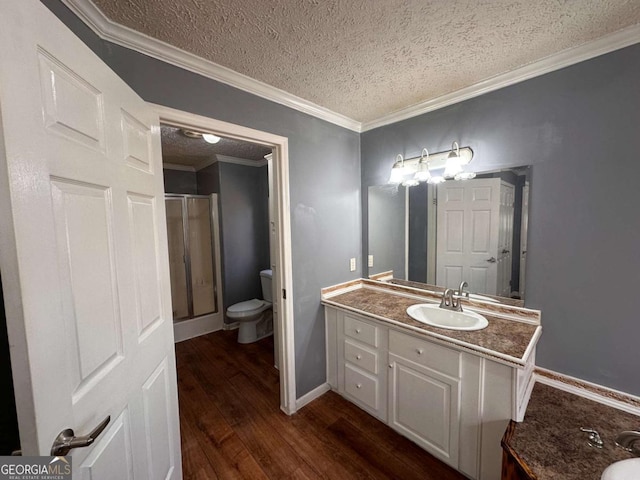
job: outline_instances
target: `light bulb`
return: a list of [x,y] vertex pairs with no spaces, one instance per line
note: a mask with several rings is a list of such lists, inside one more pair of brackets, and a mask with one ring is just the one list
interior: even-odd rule
[[202,137],[207,143],[211,144],[215,144],[218,143],[221,139],[221,138],[217,136],[212,134],[204,133],[203,135],[202,133]]

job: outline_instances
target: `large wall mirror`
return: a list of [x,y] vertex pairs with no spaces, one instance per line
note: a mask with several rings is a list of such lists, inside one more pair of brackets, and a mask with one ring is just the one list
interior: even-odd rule
[[468,282],[470,292],[480,295],[504,297],[523,301],[525,297],[525,279],[530,181],[530,166],[478,174],[474,180],[450,181],[435,185],[423,183],[409,187],[393,185],[369,186],[368,191],[368,276],[393,271],[393,280],[424,284],[457,289],[462,281]]

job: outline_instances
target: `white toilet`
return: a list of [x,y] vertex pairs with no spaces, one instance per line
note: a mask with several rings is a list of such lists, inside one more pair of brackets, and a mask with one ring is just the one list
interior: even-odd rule
[[254,342],[273,334],[272,290],[272,270],[268,269],[260,272],[263,300],[258,299],[254,299],[237,303],[229,307],[226,312],[228,318],[234,322],[239,322],[238,343],[245,344]]

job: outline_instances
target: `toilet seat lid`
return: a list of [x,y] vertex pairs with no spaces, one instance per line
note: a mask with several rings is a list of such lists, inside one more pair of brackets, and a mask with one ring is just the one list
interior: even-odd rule
[[252,311],[259,310],[264,307],[266,302],[256,299],[245,301],[237,303],[229,307],[227,311],[230,313],[247,313]]

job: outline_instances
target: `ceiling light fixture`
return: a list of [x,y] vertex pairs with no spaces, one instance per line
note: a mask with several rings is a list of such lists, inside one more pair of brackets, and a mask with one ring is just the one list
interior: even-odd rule
[[221,139],[221,138],[217,136],[212,134],[205,133],[201,135],[204,141],[210,144],[214,144],[218,143]]
[[194,139],[202,139],[206,142],[210,144],[214,144],[220,142],[221,138],[215,135],[208,133],[204,133],[191,130],[181,129],[182,132],[186,137]]

